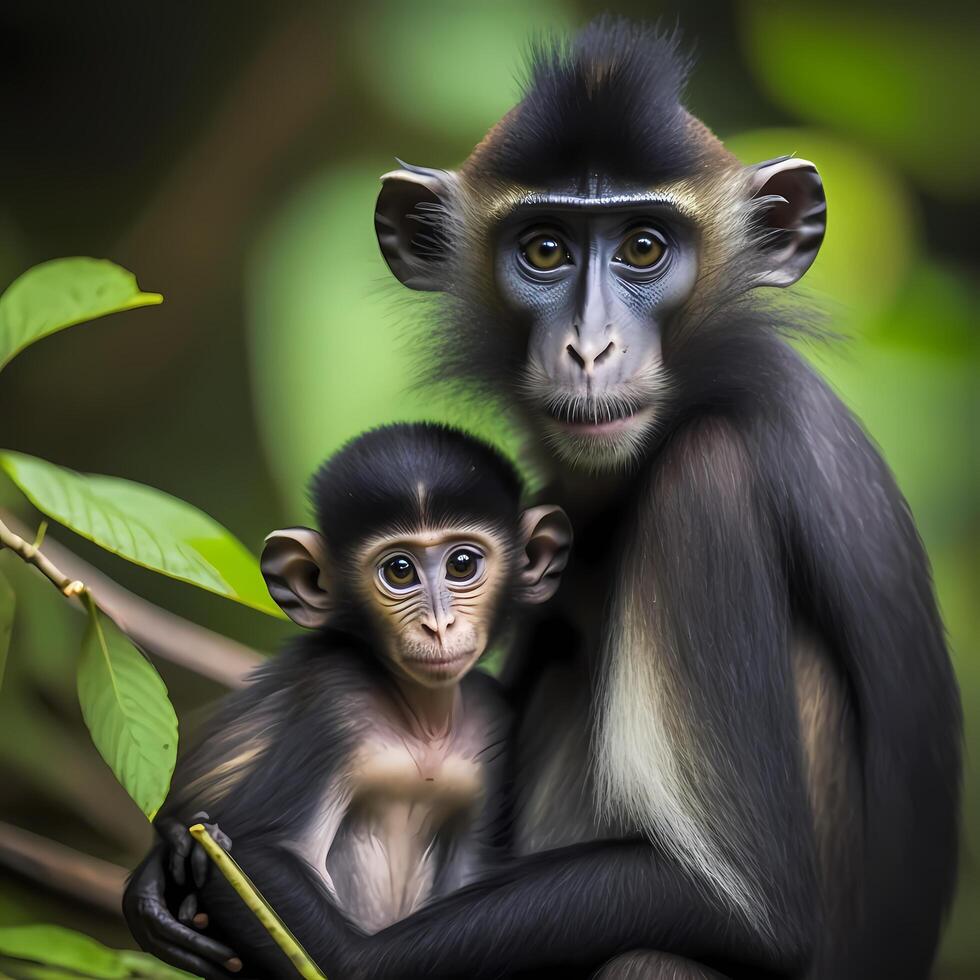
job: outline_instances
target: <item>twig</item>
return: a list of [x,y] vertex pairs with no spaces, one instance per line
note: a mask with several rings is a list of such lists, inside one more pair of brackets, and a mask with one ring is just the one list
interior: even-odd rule
[[[77,583],[90,592],[97,603],[137,645],[147,652],[232,688],[241,686],[247,673],[265,659],[254,650],[227,637],[190,622],[155,605],[127,590],[49,536],[45,540],[43,553],[25,542],[30,532],[23,523],[7,511],[0,509],[0,522],[16,547],[7,544],[0,533],[0,541],[35,567],[59,588]],[[34,552],[27,558],[23,549]]]
[[0,865],[52,889],[116,915],[121,915],[121,901],[127,873],[125,869],[109,862],[84,854],[64,845],[4,822],[0,822]]
[[266,931],[287,957],[304,980],[326,980],[325,976],[319,969],[306,951],[236,862],[214,839],[203,824],[194,824],[189,829],[189,833],[204,849],[206,853]]
[[29,544],[0,520],[0,546],[5,547],[17,554],[22,560],[34,566],[58,588],[65,596],[72,597],[80,596],[86,589],[81,581],[72,579],[57,568],[39,549],[38,545],[44,534],[39,530],[33,544]]

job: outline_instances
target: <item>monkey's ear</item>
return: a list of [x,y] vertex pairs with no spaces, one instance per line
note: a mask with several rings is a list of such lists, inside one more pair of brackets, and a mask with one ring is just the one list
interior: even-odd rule
[[573,537],[570,521],[561,507],[546,505],[528,509],[522,514],[520,526],[521,543],[523,547],[525,562],[518,572],[517,591],[517,600],[527,604],[543,603],[552,597],[560,585],[560,577],[567,564]]
[[326,585],[327,554],[323,537],[314,530],[303,527],[294,527],[271,532],[266,538],[260,561],[261,569],[271,596],[289,617],[300,626],[311,628],[324,626],[334,608]]
[[822,182],[815,166],[808,161],[791,157],[785,157],[751,166],[750,191],[758,205],[764,230],[768,232],[762,245],[763,269],[755,285],[788,286],[799,280],[813,262],[824,237],[826,226],[826,202]]
[[376,207],[375,226],[381,252],[392,273],[408,288],[426,291],[445,291],[448,285],[447,274],[448,243],[446,236],[446,222],[454,178],[449,172],[413,166],[400,162],[403,168],[384,174]]

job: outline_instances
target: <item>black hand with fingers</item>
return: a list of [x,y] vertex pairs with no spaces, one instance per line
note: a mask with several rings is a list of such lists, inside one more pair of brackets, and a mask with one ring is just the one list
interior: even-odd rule
[[[183,825],[176,821],[164,819],[157,825],[163,841],[133,874],[123,898],[123,911],[133,935],[142,948],[168,963],[209,980],[241,980],[242,962],[231,948],[199,931],[208,925],[208,915],[199,909],[196,891],[188,891],[182,899],[176,918],[166,903],[168,882],[182,888],[201,888],[207,880],[210,863],[205,851],[196,843]],[[212,837],[226,850],[231,850],[232,841],[203,812],[194,815],[191,821],[204,823]]]

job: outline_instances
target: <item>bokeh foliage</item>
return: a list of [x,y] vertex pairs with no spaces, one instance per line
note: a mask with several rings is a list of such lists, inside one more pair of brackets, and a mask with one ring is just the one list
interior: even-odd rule
[[[976,226],[980,216],[980,131],[974,118],[980,38],[974,4],[780,4],[761,0],[658,3],[551,0],[547,3],[366,0],[357,4],[293,3],[248,13],[230,1],[179,12],[160,2],[139,11],[116,0],[101,15],[45,12],[14,3],[3,36],[45,46],[36,70],[21,62],[9,69],[11,150],[0,163],[0,281],[53,254],[109,254],[169,297],[139,334],[108,322],[88,344],[66,333],[56,354],[29,351],[8,368],[0,389],[0,443],[84,469],[139,480],[193,501],[235,532],[254,551],[269,528],[308,520],[304,481],[321,457],[368,424],[429,416],[467,423],[511,449],[517,444],[494,416],[409,384],[417,331],[425,329],[426,300],[395,287],[376,250],[371,219],[378,175],[404,160],[452,167],[514,98],[526,37],[579,23],[603,9],[679,23],[697,42],[700,63],[690,87],[690,105],[746,162],[791,152],[814,161],[826,179],[829,208],[827,243],[805,283],[841,340],[805,348],[878,441],[909,500],[931,557],[960,680],[967,722],[966,849],[959,897],[944,946],[942,978],[968,977],[980,970],[980,873],[974,863],[980,846],[980,651],[976,605],[978,536]],[[43,597],[0,554],[0,569],[17,587],[19,609],[0,709],[5,736],[0,742],[0,820],[10,820],[121,864],[131,864],[146,839],[84,746],[65,646],[77,649],[78,624],[70,613],[32,615]],[[269,619],[113,561],[98,560],[114,576],[172,609],[268,650],[285,631]],[[125,945],[119,921],[11,878],[0,887],[0,923],[50,919]],[[183,723],[217,691],[186,671],[159,664]],[[99,126],[81,124],[81,109],[95,105]]]

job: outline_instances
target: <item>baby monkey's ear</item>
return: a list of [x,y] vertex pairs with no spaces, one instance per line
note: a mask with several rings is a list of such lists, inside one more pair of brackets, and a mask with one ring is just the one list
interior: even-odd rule
[[524,564],[519,568],[516,590],[518,600],[527,604],[543,603],[552,597],[560,584],[560,577],[567,564],[573,536],[570,521],[561,507],[546,505],[530,508],[522,514],[519,532],[521,545],[524,555]]
[[327,553],[324,539],[317,531],[303,527],[293,527],[274,531],[267,536],[260,561],[261,569],[271,596],[291,620],[305,628],[315,628],[325,625],[334,608],[327,586]]

